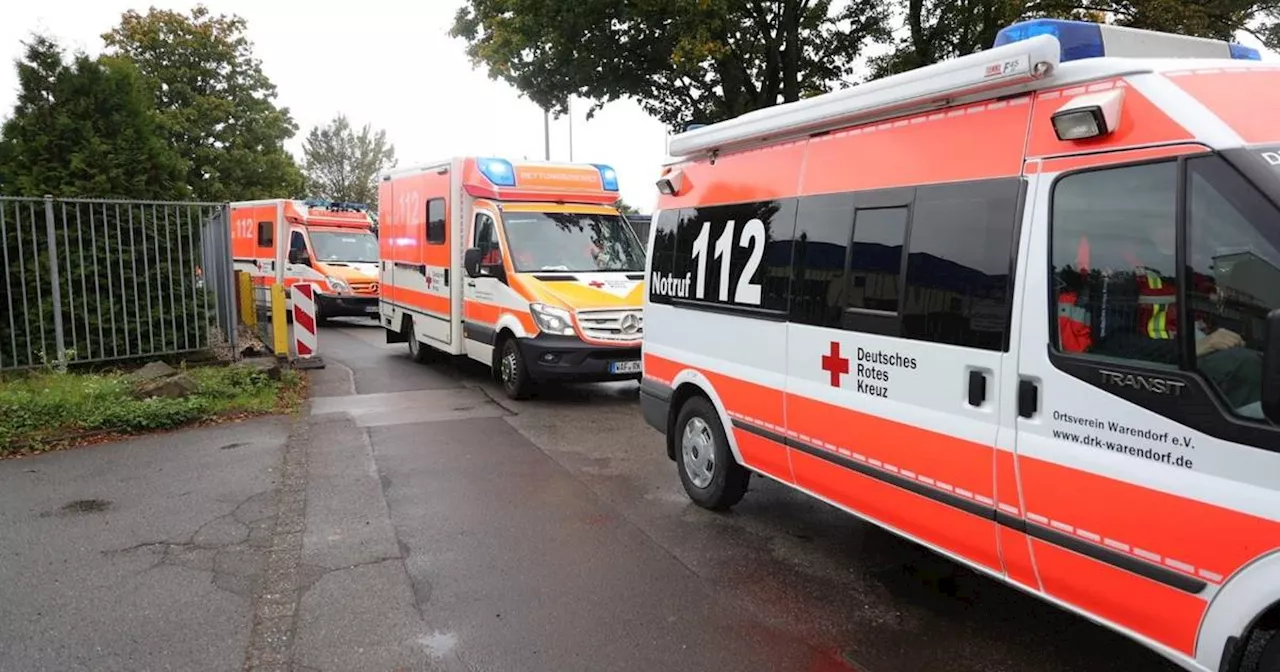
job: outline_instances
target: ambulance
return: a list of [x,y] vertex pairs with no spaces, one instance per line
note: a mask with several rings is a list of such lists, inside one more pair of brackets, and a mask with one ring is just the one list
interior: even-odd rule
[[1134,639],[1191,671],[1280,672],[1280,262],[1280,68],[1242,45],[1084,23],[1040,19],[1006,27],[986,51],[671,136],[648,247],[641,405],[646,421],[661,432],[687,495],[704,508],[725,509],[742,499],[753,474],[789,486]]
[[367,207],[363,204],[313,200],[273,199],[231,203],[233,257],[236,269],[251,272],[256,284],[268,286],[281,281],[288,289],[301,280],[316,285],[316,320],[322,324],[332,317],[376,317],[378,308],[378,243]]
[[490,366],[510,398],[525,398],[538,382],[639,380],[641,368],[642,312],[645,261],[643,245],[615,207],[619,199],[617,172],[607,165],[516,162],[494,157],[462,157],[384,175],[379,194],[382,296],[379,315],[389,343],[406,342],[414,359],[423,362],[436,353],[468,357]]

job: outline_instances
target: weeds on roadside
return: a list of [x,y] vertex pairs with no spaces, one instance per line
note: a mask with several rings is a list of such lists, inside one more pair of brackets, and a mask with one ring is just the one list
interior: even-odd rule
[[71,373],[50,369],[0,379],[0,458],[8,453],[37,451],[48,445],[93,432],[136,433],[171,428],[227,416],[243,416],[292,411],[301,403],[303,380],[297,372],[284,371],[278,382],[259,370],[245,366],[183,368],[196,384],[196,392],[185,398],[175,399],[161,398],[135,399],[132,394],[132,382],[122,373]]

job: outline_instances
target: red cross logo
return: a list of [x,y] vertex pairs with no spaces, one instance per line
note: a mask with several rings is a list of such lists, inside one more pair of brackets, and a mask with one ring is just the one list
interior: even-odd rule
[[840,376],[849,373],[849,359],[841,357],[839,342],[832,341],[830,344],[830,354],[821,356],[822,368],[830,373],[830,385],[834,387],[841,387],[841,383]]
[[588,283],[591,287],[599,289],[605,287],[605,283],[597,280],[594,280]]

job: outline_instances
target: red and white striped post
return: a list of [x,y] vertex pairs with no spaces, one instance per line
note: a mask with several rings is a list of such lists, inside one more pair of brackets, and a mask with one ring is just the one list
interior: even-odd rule
[[291,290],[293,311],[294,341],[296,357],[295,364],[307,368],[314,366],[324,366],[316,355],[318,348],[318,338],[315,314],[315,286],[310,283],[296,283]]

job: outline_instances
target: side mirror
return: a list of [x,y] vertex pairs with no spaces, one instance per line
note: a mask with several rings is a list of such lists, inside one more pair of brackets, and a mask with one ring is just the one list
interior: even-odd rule
[[306,250],[290,250],[289,252],[288,259],[289,263],[309,266],[311,262],[310,258]]
[[470,248],[465,251],[463,264],[464,270],[468,276],[473,278],[480,275],[480,263],[482,259],[482,251],[478,248]]
[[1275,424],[1280,424],[1280,309],[1269,312],[1267,319],[1267,336],[1266,345],[1263,357],[1262,376],[1262,393],[1261,404],[1264,416],[1271,422]]

